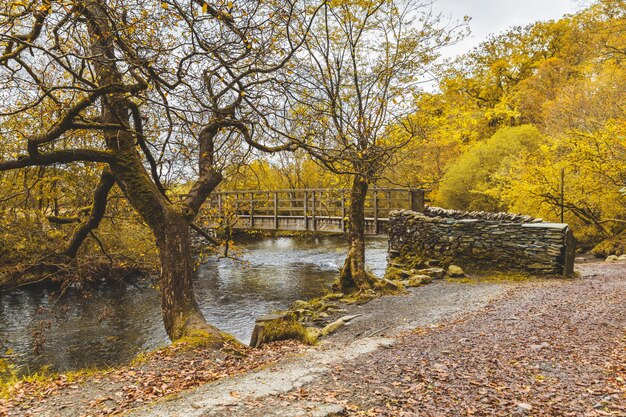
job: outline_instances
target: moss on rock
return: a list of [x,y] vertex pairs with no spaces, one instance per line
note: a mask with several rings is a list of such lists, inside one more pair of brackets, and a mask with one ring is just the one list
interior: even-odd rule
[[388,266],[385,272],[385,278],[394,281],[400,281],[407,278],[411,275],[410,271],[394,266]]
[[316,342],[317,336],[310,330],[305,327],[301,322],[290,316],[288,317],[272,320],[265,323],[263,327],[263,343],[285,340],[297,340],[303,343],[311,345]]
[[466,276],[462,278],[454,278],[446,277],[446,281],[457,283],[482,283],[515,282],[522,282],[535,281],[550,278],[550,276],[543,275],[540,277],[529,273],[516,271],[495,272],[485,271],[470,277]]
[[400,268],[415,269],[419,269],[427,266],[428,259],[416,253],[404,253],[399,256],[393,259],[393,261],[389,264],[393,267]]

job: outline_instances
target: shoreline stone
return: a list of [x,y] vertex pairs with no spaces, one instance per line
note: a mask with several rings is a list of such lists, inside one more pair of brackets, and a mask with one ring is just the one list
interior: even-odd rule
[[450,265],[447,271],[447,275],[452,278],[458,278],[466,276],[462,268],[456,265]]

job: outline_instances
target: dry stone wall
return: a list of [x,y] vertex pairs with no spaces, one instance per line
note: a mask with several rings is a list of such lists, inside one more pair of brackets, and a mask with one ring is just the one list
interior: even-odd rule
[[[517,270],[543,274],[558,274],[569,275],[573,274],[574,252],[574,240],[570,229],[567,224],[549,223],[526,216],[520,216],[503,213],[472,213],[434,208],[429,208],[423,213],[405,210],[395,211],[390,214],[389,227],[389,257],[391,262],[400,263],[409,261],[435,259],[443,263],[457,263],[465,268],[484,269]],[[410,268],[414,265],[402,265]]]

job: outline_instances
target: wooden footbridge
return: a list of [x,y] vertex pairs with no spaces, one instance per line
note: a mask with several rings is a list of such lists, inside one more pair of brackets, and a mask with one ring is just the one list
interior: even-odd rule
[[[303,231],[328,232],[346,232],[348,224],[349,189],[285,189],[268,191],[250,190],[227,191],[214,193],[207,205],[213,217],[228,223],[230,228],[252,230]],[[423,211],[428,189],[376,188],[369,191],[366,199],[365,218],[366,234],[371,235],[386,234],[390,210],[409,209],[416,211]]]

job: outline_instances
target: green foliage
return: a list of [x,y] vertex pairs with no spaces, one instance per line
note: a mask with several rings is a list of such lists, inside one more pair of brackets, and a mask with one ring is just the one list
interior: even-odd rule
[[452,164],[444,176],[437,197],[437,203],[444,207],[456,209],[495,211],[506,209],[506,203],[502,202],[492,191],[497,187],[498,178],[509,174],[508,170],[521,155],[536,152],[542,142],[542,135],[535,127],[528,125],[509,128],[502,128],[488,140],[479,143],[465,153]]
[[47,385],[58,377],[58,374],[52,373],[45,367],[34,373],[25,375],[20,375],[12,364],[5,359],[0,359],[0,399],[8,399],[15,395],[16,391],[19,391],[22,386],[27,384],[32,386],[37,395],[42,395]]
[[607,239],[603,241],[594,247],[591,252],[596,257],[604,258],[610,255],[621,255],[626,254],[626,231],[625,231],[617,235]]

